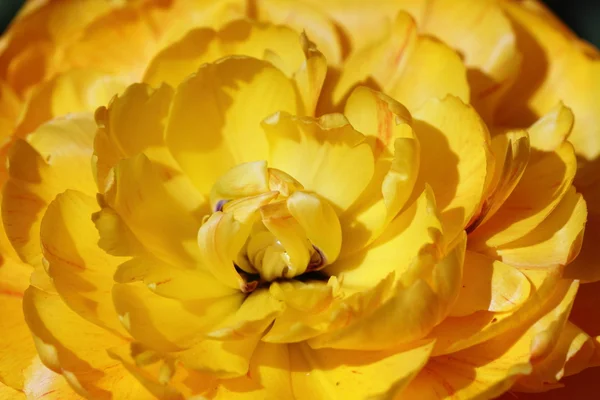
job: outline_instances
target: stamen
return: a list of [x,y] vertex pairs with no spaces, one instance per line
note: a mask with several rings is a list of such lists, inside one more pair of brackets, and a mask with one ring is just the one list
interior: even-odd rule
[[224,199],[222,199],[218,201],[215,207],[215,212],[217,212],[222,211],[225,204],[231,200]]
[[326,258],[322,251],[314,245],[313,247],[315,251],[312,255],[309,263],[306,270],[307,272],[311,271],[315,271],[319,269],[325,265],[326,263]]

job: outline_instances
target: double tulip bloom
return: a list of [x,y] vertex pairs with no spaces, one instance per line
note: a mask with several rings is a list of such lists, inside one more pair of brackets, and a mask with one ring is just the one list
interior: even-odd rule
[[597,246],[599,226],[600,74],[597,50],[581,42],[538,2],[499,0],[375,1],[260,0],[103,2],[79,1],[29,1],[2,39],[0,58],[0,130],[4,138],[0,286],[0,399],[487,399],[503,395],[520,399],[541,398],[524,392],[555,391],[560,398],[587,395],[600,362],[599,261]]

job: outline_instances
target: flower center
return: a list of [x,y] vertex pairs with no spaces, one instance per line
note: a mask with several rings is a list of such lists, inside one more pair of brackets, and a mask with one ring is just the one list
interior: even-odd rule
[[239,165],[230,170],[215,183],[211,192],[211,204],[215,213],[222,213],[230,216],[232,227],[228,240],[239,245],[230,253],[234,256],[232,262],[247,282],[271,282],[275,280],[299,278],[304,274],[314,273],[334,261],[339,254],[341,243],[341,229],[335,212],[329,203],[318,195],[304,189],[303,185],[286,173],[278,169],[268,168],[266,162],[252,162]]

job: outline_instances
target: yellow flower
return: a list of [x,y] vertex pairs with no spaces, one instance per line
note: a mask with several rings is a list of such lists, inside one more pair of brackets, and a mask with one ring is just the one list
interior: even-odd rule
[[[572,185],[578,167],[573,146],[568,140],[579,111],[557,104],[505,129],[495,123],[502,96],[482,100],[480,94],[489,77],[508,81],[498,92],[509,93],[515,72],[506,66],[519,57],[512,41],[503,66],[487,64],[485,52],[463,62],[451,47],[419,32],[424,22],[386,1],[372,18],[359,2],[311,3],[267,0],[255,2],[251,17],[288,23],[290,27],[246,20],[233,21],[217,31],[204,26],[179,33],[184,24],[174,24],[174,38],[152,57],[135,59],[142,83],[133,84],[94,113],[71,114],[43,122],[65,111],[86,111],[101,95],[80,109],[65,101],[67,109],[36,118],[23,115],[25,139],[17,139],[10,150],[1,212],[7,238],[2,241],[0,300],[7,317],[0,324],[0,395],[9,398],[158,398],[407,398],[492,398],[512,389],[535,391],[554,386],[556,379],[597,362],[595,341],[568,319],[584,267],[572,262],[580,251],[587,214],[586,203]],[[72,84],[78,91],[99,85],[106,94],[118,92],[102,72],[102,79]],[[512,34],[503,13],[493,8],[498,25]],[[340,32],[327,16],[329,11],[344,28]],[[48,99],[62,99],[61,91],[49,90]],[[124,7],[143,8],[153,3],[134,2]],[[439,10],[442,17],[462,8]],[[111,24],[97,32],[112,34]],[[30,331],[34,343],[21,340]],[[357,20],[373,28],[363,31]],[[107,61],[118,68],[118,57]],[[363,12],[370,18],[351,18]]]

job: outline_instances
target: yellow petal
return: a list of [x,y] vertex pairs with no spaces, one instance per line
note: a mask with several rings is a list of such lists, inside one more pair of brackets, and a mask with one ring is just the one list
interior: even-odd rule
[[111,168],[115,166],[120,159],[130,157],[149,149],[164,146],[164,119],[166,118],[173,95],[173,89],[166,85],[160,85],[156,90],[144,84],[135,84],[128,87],[123,93],[112,98],[107,108],[102,106],[95,114],[99,129],[95,142],[94,148],[96,175],[98,186],[101,192],[104,190],[107,177]]
[[47,272],[52,280],[57,291],[68,306],[82,317],[96,324],[109,329],[119,334],[126,334],[120,325],[110,297],[113,281],[113,274],[120,260],[107,254],[100,248],[96,246],[99,236],[91,219],[92,213],[99,209],[95,199],[76,191],[68,190],[58,195],[48,207],[40,227],[41,244]]
[[330,65],[336,65],[341,61],[342,53],[341,45],[336,30],[336,26],[328,19],[326,14],[319,11],[319,9],[303,2],[298,2],[291,0],[259,0],[255,4],[258,19],[262,21],[267,21],[292,27],[298,32],[306,32],[310,40],[315,42],[320,51],[322,51]]
[[161,170],[143,154],[131,158],[123,159],[116,165],[102,202],[116,212],[141,243],[156,256],[166,262],[183,266],[197,267],[200,256],[196,240],[197,232],[200,226],[201,217],[190,213],[185,202],[181,201],[176,191],[169,190],[169,186],[165,184],[166,178],[160,174]]
[[267,141],[259,122],[279,109],[295,113],[298,109],[298,103],[292,82],[281,72],[268,63],[251,58],[235,57],[225,59],[215,64],[207,64],[201,67],[195,75],[180,85],[176,91],[171,108],[166,130],[166,143],[177,162],[202,193],[208,193],[214,182],[234,165],[245,162],[267,159]]
[[239,340],[251,337],[258,338],[281,312],[284,308],[282,302],[277,299],[266,289],[258,289],[245,298],[243,303],[233,315],[223,318],[219,324],[207,334],[210,338]]
[[27,380],[24,389],[24,393],[20,392],[23,397],[17,397],[18,399],[33,398],[42,398],[45,400],[81,400],[82,397],[76,392],[62,376],[49,369],[41,362],[39,356],[34,356],[30,366],[24,371],[27,375]]
[[348,98],[344,106],[344,114],[352,126],[368,138],[372,137],[376,138],[376,142],[373,148],[376,159],[387,148],[391,154],[394,149],[393,145],[395,140],[400,137],[406,137],[405,129],[406,123],[410,123],[412,118],[408,110],[401,104],[387,95],[381,92],[373,90],[365,86],[358,86],[352,92]]
[[315,350],[304,344],[292,344],[288,345],[290,360],[292,389],[297,399],[330,398],[359,399],[364,398],[394,398],[410,381],[414,377],[427,361],[432,347],[432,342],[417,344],[414,348],[385,352],[334,350],[328,349]]
[[250,336],[250,337],[233,341],[208,340],[204,340],[189,349],[178,353],[178,360],[186,367],[196,371],[205,372],[221,379],[233,378],[245,375],[248,371],[251,358],[259,340],[259,336]]
[[228,201],[252,196],[256,196],[269,191],[269,177],[266,160],[257,161],[239,164],[230,169],[217,180],[215,181],[210,193],[211,206],[212,210],[218,210],[217,204],[221,201]]
[[547,357],[534,365],[534,369],[531,375],[521,378],[514,387],[515,390],[527,392],[534,391],[542,391],[561,386],[557,383],[564,376],[580,372],[582,369],[586,368],[595,351],[594,341],[584,332],[572,323],[567,322],[559,337],[556,345]]
[[91,194],[95,193],[90,163],[95,125],[91,116],[84,115],[66,117],[45,124],[29,137],[29,143],[22,141],[16,142],[9,156],[9,178],[4,188],[2,214],[7,236],[21,258],[34,266],[41,266],[41,257],[39,237],[39,226],[43,212],[56,195],[69,188]]
[[[24,311],[26,320],[33,335],[40,359],[50,369],[63,375],[71,387],[82,396],[101,399],[109,398],[110,393],[131,393],[132,397],[147,399],[145,389],[139,385],[119,364],[108,356],[105,349],[126,344],[126,339],[118,337],[106,330],[88,322],[77,315],[66,306],[58,295],[50,294],[31,286],[25,293],[24,302]],[[26,392],[39,393],[34,385],[47,384],[48,374],[36,366],[31,375],[32,382],[26,384]]]
[[242,55],[270,61],[287,75],[296,81],[305,105],[305,112],[310,115],[314,112],[326,71],[326,62],[322,55],[303,37],[288,27],[260,23],[247,20],[239,20],[229,24],[217,32],[203,27],[189,31],[182,39],[172,44],[160,52],[153,58],[144,75],[144,81],[156,87],[163,82],[175,86],[197,70],[198,66],[208,62],[213,62],[223,57],[234,55]]
[[560,103],[539,119],[534,124],[530,126],[528,130],[531,146],[536,149],[543,151],[552,151],[556,149],[570,136],[574,123],[574,116],[572,110]]
[[304,231],[308,240],[326,257],[323,261],[323,265],[332,264],[337,258],[341,249],[342,239],[342,233],[338,218],[334,210],[328,202],[314,195],[304,192],[297,191],[290,196],[287,201],[287,206],[291,215],[296,219]]
[[470,247],[475,250],[501,247],[525,236],[530,233],[544,221],[557,206],[570,187],[576,170],[576,162],[571,143],[565,142],[554,152],[533,152],[527,167],[520,181],[496,214],[470,235]]
[[523,3],[503,2],[501,4],[514,27],[523,57],[523,66],[511,90],[506,94],[506,98],[497,114],[498,122],[516,124],[523,126],[533,123],[538,117],[550,112],[561,101],[572,110],[576,119],[569,139],[573,144],[577,154],[590,161],[600,155],[600,135],[598,135],[598,114],[595,106],[598,102],[598,89],[600,85],[600,63],[598,59],[598,51],[580,40],[539,2],[529,1]]
[[382,235],[373,243],[357,252],[348,255],[329,266],[325,270],[329,275],[336,276],[343,281],[345,287],[362,288],[374,286],[394,270],[398,279],[418,261],[421,249],[426,246],[437,242],[441,233],[441,226],[432,191],[429,187],[408,208],[392,221]]
[[214,326],[226,315],[235,312],[243,301],[243,295],[240,293],[217,299],[180,301],[159,296],[153,293],[146,287],[137,283],[128,284],[114,284],[112,292],[113,301],[121,322],[133,337],[148,347],[160,351],[175,351],[187,348],[200,341],[202,335]]
[[244,290],[245,282],[235,269],[234,262],[246,241],[250,232],[249,227],[244,226],[234,219],[230,213],[217,212],[212,214],[206,222],[201,227],[198,233],[198,243],[201,253],[201,259],[205,269],[224,285],[230,288]]
[[462,287],[457,301],[452,308],[450,316],[458,317],[468,315],[481,310],[486,310],[494,312],[507,312],[516,309],[530,296],[530,284],[526,276],[516,268],[477,253],[467,251],[464,265]]
[[433,3],[407,0],[402,0],[397,3],[415,18],[421,32],[435,36],[460,53],[468,69],[467,73],[471,95],[471,102],[486,120],[492,116],[497,103],[512,83],[519,72],[520,56],[516,36],[508,19],[495,1],[473,2],[469,0],[440,0]]
[[57,76],[37,87],[29,99],[14,135],[22,137],[36,129],[43,123],[56,117],[71,113],[93,112],[99,107],[107,104],[114,95],[124,90],[127,82],[125,79],[111,76],[99,71],[91,69],[73,69]]
[[431,185],[435,194],[436,202],[440,210],[445,233],[450,241],[464,228],[478,210],[484,194],[487,175],[493,172],[493,158],[491,154],[489,133],[484,123],[473,109],[454,97],[447,97],[443,100],[431,100],[413,115],[415,120],[413,126],[421,147],[420,180]]
[[[587,215],[585,202],[580,194],[576,193],[572,186],[550,215],[533,230],[523,237],[501,246],[495,252],[503,261],[514,265],[525,266],[566,265],[573,261],[578,254],[582,244]],[[571,269],[567,267],[569,277],[578,278],[575,268]]]
[[275,282],[270,285],[270,292],[275,298],[281,300],[287,306],[277,318],[262,340],[271,343],[293,343],[308,339],[326,330],[329,325],[333,310],[330,306],[334,303],[334,296],[339,296],[339,283],[335,277],[331,277],[327,283],[316,281],[303,282],[299,281]]
[[332,114],[316,119],[294,117],[284,113],[278,113],[266,119],[263,123],[270,147],[269,165],[283,171],[297,179],[307,190],[314,191],[328,200],[340,210],[345,210],[355,201],[369,182],[373,173],[373,154],[363,135],[354,130],[346,119],[337,114]]
[[334,92],[334,102],[340,102],[354,85],[372,79],[384,92],[405,105],[411,110],[415,110],[432,97],[441,98],[451,94],[467,102],[469,101],[469,90],[465,68],[456,52],[440,42],[427,37],[418,36],[416,23],[408,13],[400,12],[393,23],[389,33],[369,45],[358,49],[350,55]]
[[498,133],[492,138],[492,149],[495,161],[493,170],[494,174],[488,174],[486,181],[485,190],[489,193],[480,210],[479,215],[470,222],[468,229],[469,233],[473,231],[492,217],[501,207],[517,185],[521,178],[528,164],[530,153],[530,145],[529,138],[526,131],[521,130]]
[[[33,357],[36,353],[35,348],[23,316],[23,292],[27,288],[32,268],[26,264],[4,257],[0,269],[0,306],[2,310],[2,316],[0,320],[0,346],[4,355],[0,359],[0,382],[17,390],[22,390],[24,383],[24,371],[29,365]],[[0,398],[2,393],[0,388]],[[6,393],[10,392],[6,388]]]
[[197,269],[192,270],[170,265],[150,256],[143,256],[134,258],[119,265],[114,275],[114,280],[119,283],[129,283],[139,281],[143,281],[150,290],[161,296],[183,300],[199,300],[214,299],[235,294],[236,290],[229,288],[222,284],[208,272]]
[[389,298],[373,311],[366,307],[363,293],[359,292],[347,301],[336,317],[345,323],[338,329],[332,329],[328,332],[309,341],[312,348],[333,348],[359,350],[383,350],[409,344],[422,338],[446,316],[450,306],[455,300],[459,293],[466,240],[466,236],[451,251],[440,260],[431,259],[420,261],[422,270],[414,273],[417,277],[407,284],[397,283],[392,290]]
[[464,317],[448,317],[431,331],[430,337],[436,338],[436,345],[434,351],[436,355],[453,353],[476,345],[506,332],[522,324],[535,320],[536,313],[539,313],[542,308],[547,306],[549,300],[552,296],[561,277],[560,267],[544,269],[537,268],[529,269],[519,269],[531,283],[531,289],[529,297],[513,312],[504,312],[494,313],[486,311],[480,311]]
[[549,303],[538,314],[537,322],[530,326],[521,327],[474,347],[444,356],[433,357],[418,376],[414,379],[403,394],[406,398],[433,399],[452,396],[457,399],[486,398],[495,398],[509,389],[519,376],[528,375],[532,370],[532,363],[546,352],[552,349],[564,325],[577,289],[578,283],[563,282]]
[[388,224],[406,204],[410,197],[418,175],[420,152],[418,142],[411,127],[406,122],[412,119],[407,110],[400,104],[383,94],[364,87],[358,87],[353,91],[346,104],[344,112],[352,126],[365,135],[373,150],[375,158],[375,173],[370,183],[353,206],[340,217],[344,237],[342,253],[351,253],[361,249],[379,236]]

